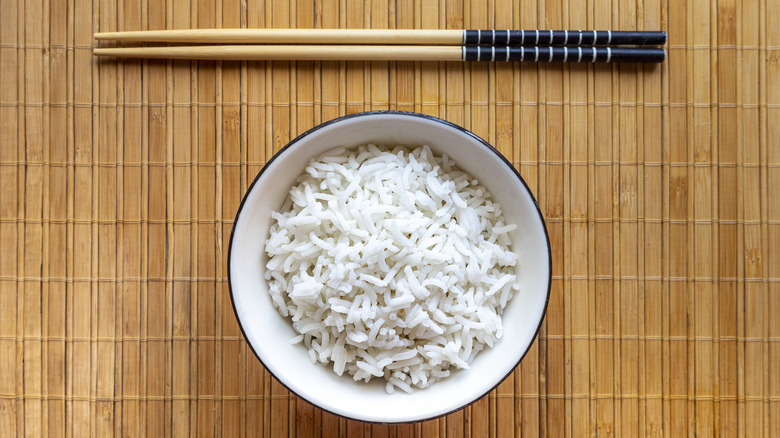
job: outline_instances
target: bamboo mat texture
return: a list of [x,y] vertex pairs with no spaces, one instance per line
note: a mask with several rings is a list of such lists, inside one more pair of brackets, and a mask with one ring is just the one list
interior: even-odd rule
[[[342,437],[625,436],[777,436],[780,424],[780,2],[772,0],[318,0],[0,0],[0,436],[338,436]],[[517,370],[501,386],[468,408],[437,420],[407,425],[371,425],[335,417],[293,397],[265,371],[242,338],[230,302],[225,255],[235,212],[249,183],[272,154],[305,129],[345,114],[382,108],[422,112],[465,126],[494,145],[517,167],[537,197],[550,231],[554,268],[550,305],[539,337]],[[660,65],[391,62],[234,62],[98,60],[91,53],[95,31],[217,27],[533,29],[660,29],[669,31],[668,61]]]

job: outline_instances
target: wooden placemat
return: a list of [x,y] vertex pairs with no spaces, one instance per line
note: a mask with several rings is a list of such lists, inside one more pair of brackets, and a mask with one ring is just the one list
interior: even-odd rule
[[[0,436],[180,436],[198,434],[269,436],[485,436],[489,434],[535,436],[635,435],[766,436],[780,428],[780,117],[780,3],[769,0],[668,0],[428,1],[147,0],[0,0]],[[466,127],[495,145],[520,171],[536,195],[547,219],[554,259],[552,296],[540,337],[514,374],[490,395],[459,412],[430,422],[397,426],[369,425],[333,417],[295,398],[269,376],[244,343],[232,312],[226,278],[226,250],[234,215],[246,187],[269,157],[297,134],[339,115],[377,109],[409,110],[434,115]],[[279,62],[99,61],[91,55],[95,30],[243,27],[666,29],[670,36],[668,61],[661,65],[490,64],[390,62]]]

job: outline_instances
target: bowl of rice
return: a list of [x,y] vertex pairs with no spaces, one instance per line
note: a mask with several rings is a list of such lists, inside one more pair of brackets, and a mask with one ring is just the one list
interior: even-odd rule
[[551,256],[545,221],[530,190],[517,171],[496,149],[468,130],[438,118],[407,112],[382,111],[349,115],[322,124],[295,138],[268,161],[248,188],[235,218],[228,253],[228,279],[233,307],[244,337],[261,363],[288,390],[317,407],[343,417],[367,422],[398,423],[428,420],[457,411],[489,393],[512,373],[530,348],[543,321],[550,292]]

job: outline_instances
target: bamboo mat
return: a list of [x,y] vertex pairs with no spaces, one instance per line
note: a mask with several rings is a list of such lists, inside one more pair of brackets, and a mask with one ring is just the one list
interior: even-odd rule
[[[431,437],[636,435],[767,436],[780,430],[780,108],[780,3],[772,0],[635,0],[462,0],[318,0],[168,0],[0,0],[0,436],[179,436],[190,435]],[[547,219],[554,256],[552,296],[540,337],[515,373],[495,391],[465,410],[425,423],[394,426],[370,425],[337,418],[296,399],[270,378],[243,341],[229,302],[225,254],[234,215],[247,185],[270,156],[298,134],[319,123],[345,114],[378,108],[424,112],[464,126],[492,143],[517,166],[537,197]],[[660,66],[379,62],[279,62],[99,61],[90,54],[95,30],[238,27],[666,29],[669,33],[669,60]]]

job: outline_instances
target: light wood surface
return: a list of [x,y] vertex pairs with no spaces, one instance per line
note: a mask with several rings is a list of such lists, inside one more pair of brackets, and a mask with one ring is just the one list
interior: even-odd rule
[[136,58],[190,59],[213,60],[255,61],[293,60],[298,61],[463,61],[463,50],[461,46],[383,45],[334,45],[330,46],[308,45],[208,45],[204,46],[134,47],[94,48],[93,53],[97,56]]
[[95,34],[95,40],[103,40],[145,42],[215,43],[306,44],[395,44],[460,45],[463,41],[463,30],[451,29],[313,29],[294,28],[288,29],[244,28],[224,29],[178,29],[141,31],[101,32]]
[[[0,0],[0,436],[313,436],[317,437],[602,436],[774,436],[780,428],[780,22],[780,3],[769,0],[643,0],[453,1],[120,0]],[[540,336],[515,373],[487,397],[445,418],[412,425],[368,425],[334,417],[295,398],[269,376],[244,343],[231,308],[226,277],[226,252],[233,218],[245,189],[272,154],[301,132],[340,115],[379,108],[418,111],[465,126],[497,147],[519,170],[535,194],[548,223],[554,259],[553,292]],[[669,31],[668,60],[660,65],[608,65],[433,62],[104,60],[93,57],[94,33],[124,30],[218,28],[640,29]]]

